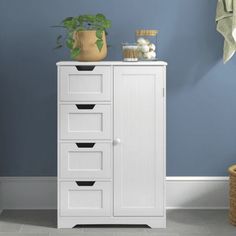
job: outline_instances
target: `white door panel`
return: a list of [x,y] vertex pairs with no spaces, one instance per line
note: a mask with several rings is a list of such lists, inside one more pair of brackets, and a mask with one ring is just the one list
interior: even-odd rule
[[164,156],[163,135],[164,126],[163,119],[163,85],[162,68],[148,66],[138,67],[122,67],[116,66],[114,73],[114,85],[115,89],[114,94],[114,138],[119,140],[114,147],[114,210],[115,216],[162,216],[164,213],[163,204],[164,185],[163,187],[164,169],[164,163],[163,154]]

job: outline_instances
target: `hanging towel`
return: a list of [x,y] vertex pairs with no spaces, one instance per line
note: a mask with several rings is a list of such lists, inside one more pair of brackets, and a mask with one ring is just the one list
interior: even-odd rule
[[236,0],[218,0],[216,14],[217,31],[221,33],[223,36],[225,40],[224,41],[224,50],[223,59],[224,63],[225,63],[231,59],[231,58],[234,54],[236,50]]

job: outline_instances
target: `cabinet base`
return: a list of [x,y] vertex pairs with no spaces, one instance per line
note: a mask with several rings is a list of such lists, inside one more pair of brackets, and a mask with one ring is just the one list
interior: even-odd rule
[[58,220],[58,228],[72,228],[77,225],[99,225],[97,224],[104,225],[116,225],[114,224],[121,225],[147,225],[152,228],[165,228],[166,226],[166,218],[164,217],[59,217]]

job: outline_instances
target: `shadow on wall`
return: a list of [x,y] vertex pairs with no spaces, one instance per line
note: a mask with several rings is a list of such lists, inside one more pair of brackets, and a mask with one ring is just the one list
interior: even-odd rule
[[[176,27],[172,27],[170,35],[171,40],[169,42],[163,50],[169,64],[169,76],[170,80],[168,84],[168,89],[183,87],[184,85],[195,84],[200,80],[222,59],[223,39],[220,34],[216,30],[215,19],[216,5],[217,1],[208,0],[206,1],[201,1],[201,4],[197,4],[197,2],[189,1],[189,3],[183,2],[181,7],[181,2],[179,2],[178,7],[175,11],[182,11],[175,14],[172,20]],[[187,10],[189,14],[183,14],[183,9]]]

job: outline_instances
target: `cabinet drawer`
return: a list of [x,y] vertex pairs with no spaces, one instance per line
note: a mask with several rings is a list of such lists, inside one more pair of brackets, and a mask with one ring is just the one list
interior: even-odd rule
[[62,139],[111,139],[111,106],[109,105],[82,104],[82,105],[79,104],[75,105],[61,105],[60,108],[60,134]]
[[60,89],[60,100],[63,101],[111,101],[111,90],[112,86],[111,69],[109,66],[66,66],[60,68],[60,75],[59,79]]
[[91,181],[86,182],[82,181],[81,182],[76,181],[72,182],[60,182],[60,215],[63,216],[111,216],[111,182],[95,182]]
[[80,142],[75,143],[60,143],[60,174],[61,178],[87,178],[91,179],[98,178],[111,178],[111,167],[112,169],[111,162],[112,154],[111,147],[111,143],[94,143],[90,142],[88,143]]

